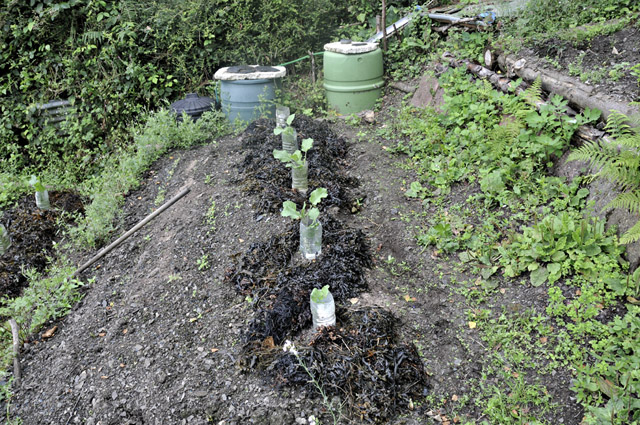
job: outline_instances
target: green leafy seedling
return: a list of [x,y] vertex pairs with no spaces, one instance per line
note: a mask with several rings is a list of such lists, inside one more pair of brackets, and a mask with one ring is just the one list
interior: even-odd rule
[[38,177],[34,175],[32,175],[30,181],[29,179],[29,184],[34,187],[37,192],[41,192],[47,189],[45,187],[42,183]]
[[283,202],[283,207],[281,213],[282,217],[289,217],[298,220],[298,219],[302,220],[309,219],[313,226],[317,226],[318,222],[317,220],[319,216],[319,210],[316,206],[322,199],[328,196],[328,191],[324,188],[317,188],[310,194],[309,201],[312,206],[308,211],[306,201],[301,210],[297,210],[297,207],[295,203],[291,201],[287,201]]
[[304,166],[307,160],[307,153],[311,148],[314,142],[312,138],[302,139],[301,149],[296,151],[291,154],[284,150],[273,150],[273,157],[279,160],[284,163],[287,167],[292,168],[298,168]]
[[279,135],[284,132],[291,132],[293,128],[291,125],[295,117],[295,114],[292,114],[287,117],[286,121],[287,127],[283,128],[276,126],[276,128],[274,128],[274,135]]
[[311,298],[314,302],[319,303],[323,301],[328,295],[329,291],[329,285],[325,285],[322,289],[314,288],[311,293]]

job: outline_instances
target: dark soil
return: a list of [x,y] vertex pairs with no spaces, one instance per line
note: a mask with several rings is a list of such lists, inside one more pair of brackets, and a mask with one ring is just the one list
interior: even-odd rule
[[[576,74],[575,78],[594,86],[599,93],[607,94],[620,101],[631,102],[640,101],[640,86],[637,78],[628,71],[633,66],[640,63],[640,29],[636,26],[630,26],[611,35],[605,36],[598,36],[589,42],[585,41],[576,45],[559,39],[548,40],[533,48],[533,53],[542,58],[551,59],[562,73],[568,73],[570,65],[579,66],[584,71],[581,76]],[[593,74],[597,76],[594,82]]]
[[[174,152],[157,162],[138,190],[128,195],[119,224],[121,233],[132,227],[153,209],[160,190],[165,190],[167,199],[187,187],[192,191],[83,274],[84,279],[95,278],[82,301],[58,324],[56,335],[44,342],[26,344],[23,355],[23,382],[16,390],[9,409],[26,424],[306,424],[311,415],[331,424],[331,415],[293,356],[282,351],[281,343],[288,338],[297,344],[301,358],[310,367],[335,406],[341,406],[342,423],[434,424],[458,416],[459,423],[482,420],[483,413],[471,403],[461,407],[457,400],[477,395],[475,385],[500,381],[500,376],[483,376],[487,350],[476,331],[467,326],[465,293],[473,291],[474,274],[461,271],[459,258],[416,246],[415,230],[435,209],[407,199],[403,193],[416,177],[401,164],[406,158],[389,154],[385,146],[396,142],[376,139],[375,128],[393,118],[389,106],[397,105],[404,95],[389,88],[376,124],[351,127],[339,120],[329,123],[298,118],[315,142],[325,157],[317,166],[324,171],[312,177],[312,187],[326,186],[333,195],[322,203],[322,218],[330,242],[319,259],[310,263],[298,258],[296,224],[278,214],[282,200],[293,199],[300,205],[304,198],[287,188],[287,175],[270,156],[277,139],[272,136],[273,123],[262,121],[253,124],[241,137],[229,136],[212,145]],[[547,422],[580,425],[584,412],[570,389],[572,374],[568,371],[529,377],[530,382],[544,384],[560,408],[546,415]],[[546,289],[495,279],[500,291],[496,304],[482,306],[515,318],[527,311],[544,312]],[[330,283],[337,296],[338,325],[315,334],[309,329],[310,314],[305,305],[310,289]],[[454,186],[444,206],[464,202],[477,186]],[[94,253],[86,253],[79,261],[89,259]]]
[[0,258],[0,297],[6,296],[12,298],[19,296],[24,286],[28,284],[24,271],[32,269],[38,272],[43,272],[47,264],[47,256],[53,255],[53,244],[61,239],[60,233],[62,224],[73,220],[73,214],[83,212],[83,206],[81,198],[76,194],[64,192],[50,192],[49,196],[52,209],[44,211],[36,207],[34,195],[25,196],[17,201],[14,207],[4,212],[0,219],[8,230],[11,240],[11,246]]

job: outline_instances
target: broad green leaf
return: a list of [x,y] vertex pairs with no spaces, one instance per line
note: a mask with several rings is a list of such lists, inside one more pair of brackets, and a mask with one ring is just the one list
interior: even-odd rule
[[33,186],[36,191],[41,192],[47,189],[45,187],[40,181],[39,178],[34,175],[32,175],[30,181],[29,179],[29,184]]
[[324,198],[328,196],[328,192],[327,192],[326,188],[316,188],[310,195],[310,196],[309,200],[311,204],[315,206],[316,205]]
[[273,157],[283,162],[288,162],[291,160],[291,156],[287,151],[283,150],[274,150],[273,153]]
[[284,201],[283,204],[283,208],[280,214],[284,217],[290,217],[294,219],[298,219],[302,218],[300,213],[297,209],[296,204],[291,201]]
[[417,181],[415,181],[410,184],[410,188],[404,194],[408,197],[418,197],[423,188],[422,187],[421,183]]
[[319,209],[314,207],[315,208],[311,208],[308,212],[308,216],[309,218],[312,222],[314,225],[318,218],[320,213]]
[[301,151],[303,152],[307,152],[313,145],[314,140],[311,138],[305,138],[307,139],[303,139],[301,145]]
[[546,267],[541,267],[531,272],[530,277],[530,281],[532,285],[532,286],[537,287],[543,285],[546,281],[548,277],[549,273]]
[[566,257],[566,255],[564,251],[556,251],[551,257],[551,259],[555,262],[559,262],[563,261]]
[[482,178],[480,185],[483,192],[488,193],[498,193],[502,191],[506,188],[503,178],[502,171],[496,170]]
[[490,277],[496,272],[498,268],[497,266],[492,266],[494,267],[485,268],[481,269],[481,274],[484,280],[485,279],[486,281]]
[[292,114],[287,117],[286,122],[288,126],[291,126],[295,118],[295,114]]
[[280,135],[284,130],[283,128],[279,127],[275,127],[273,133],[274,131],[274,135]]
[[549,273],[548,277],[549,283],[553,283],[559,279],[560,279],[561,275],[561,264],[557,263],[551,263],[547,265],[547,270]]
[[597,255],[601,253],[601,249],[599,245],[591,244],[584,247],[584,252],[585,252],[587,256],[593,256]]

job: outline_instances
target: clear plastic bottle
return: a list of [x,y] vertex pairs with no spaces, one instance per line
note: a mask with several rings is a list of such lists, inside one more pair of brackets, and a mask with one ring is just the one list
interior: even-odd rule
[[322,224],[318,221],[315,223],[311,222],[307,217],[300,222],[300,249],[306,260],[314,260],[321,254],[322,240]]
[[285,128],[286,126],[286,121],[290,114],[290,110],[289,107],[278,105],[276,107],[276,124],[278,127]]
[[332,294],[328,292],[327,296],[319,302],[316,302],[310,297],[310,304],[312,316],[314,330],[318,330],[319,327],[324,326],[332,326],[336,324],[335,305]]
[[292,127],[288,127],[281,133],[282,149],[289,153],[289,154],[293,154],[298,148],[297,137],[297,131]]
[[303,166],[297,167],[291,167],[292,179],[292,188],[298,191],[303,193],[303,194],[307,192],[308,188],[308,164],[305,162]]
[[35,195],[36,203],[37,207],[43,210],[48,210],[51,208],[49,198],[48,192],[49,191],[46,190],[42,191],[36,191]]
[[0,223],[0,255],[3,255],[8,249],[11,245],[11,241],[7,230],[4,225]]

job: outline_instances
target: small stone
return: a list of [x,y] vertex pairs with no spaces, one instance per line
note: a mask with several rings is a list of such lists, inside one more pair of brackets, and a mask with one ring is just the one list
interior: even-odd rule
[[304,418],[296,418],[295,421],[296,424],[303,425],[307,425],[307,420]]
[[223,401],[227,401],[227,397],[226,394],[222,394],[221,396],[221,400]]

